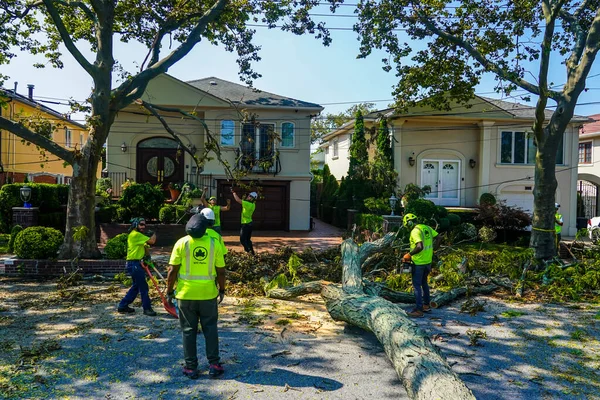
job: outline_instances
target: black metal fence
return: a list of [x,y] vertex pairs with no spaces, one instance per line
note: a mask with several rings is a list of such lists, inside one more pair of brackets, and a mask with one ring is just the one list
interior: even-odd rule
[[216,182],[213,181],[213,174],[201,174],[187,173],[186,176],[186,182],[192,184],[196,187],[201,189],[205,187],[208,187],[207,197],[209,197],[216,194],[217,187],[216,186]]
[[577,216],[580,217],[591,218],[599,215],[597,213],[597,201],[598,189],[596,185],[589,182],[581,180],[577,182],[577,192],[578,196],[577,207]]

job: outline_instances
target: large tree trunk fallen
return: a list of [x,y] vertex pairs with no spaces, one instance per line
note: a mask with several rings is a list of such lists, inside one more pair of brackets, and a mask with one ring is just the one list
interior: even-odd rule
[[321,281],[311,281],[292,286],[281,288],[276,288],[268,290],[265,293],[267,297],[276,299],[287,300],[300,296],[308,294],[316,294],[321,293],[323,286],[328,283]]
[[498,289],[497,285],[492,284],[484,286],[476,287],[465,287],[455,288],[447,292],[442,292],[438,293],[432,297],[430,304],[431,308],[438,308],[449,303],[462,296],[468,295],[485,294],[490,293]]
[[393,303],[402,303],[411,304],[415,303],[415,298],[414,294],[405,292],[401,292],[390,289],[386,285],[382,283],[363,280],[363,290],[365,294],[373,296],[378,296]]
[[383,346],[410,398],[415,399],[475,399],[474,395],[451,369],[443,357],[430,341],[428,337],[413,323],[399,306],[391,303],[380,297],[347,293],[338,286],[330,285],[323,288],[322,295],[325,301],[327,309],[334,320],[344,321],[374,333]]
[[374,249],[387,241],[393,240],[393,235],[389,235],[368,246],[363,245],[360,249],[350,238],[342,243],[343,289],[333,285],[324,286],[322,293],[327,309],[334,320],[344,321],[374,333],[383,346],[411,399],[475,399],[472,393],[451,369],[443,357],[426,336],[408,317],[400,307],[378,296],[364,295],[361,274],[361,259],[363,263]]

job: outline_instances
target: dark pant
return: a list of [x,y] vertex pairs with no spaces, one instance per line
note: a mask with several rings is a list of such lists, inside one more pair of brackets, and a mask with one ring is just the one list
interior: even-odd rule
[[414,265],[412,272],[412,283],[414,288],[416,301],[416,309],[421,310],[421,312],[423,308],[423,304],[430,305],[430,290],[427,281],[428,275],[431,269],[431,264],[427,264],[425,265]]
[[180,326],[182,331],[184,357],[186,368],[197,369],[198,365],[197,348],[197,339],[198,321],[200,323],[205,340],[206,357],[207,357],[209,364],[216,364],[220,362],[219,351],[219,343],[217,323],[218,317],[218,313],[217,298],[210,300],[178,300]]
[[240,242],[244,248],[245,251],[254,254],[254,252],[253,245],[251,240],[252,232],[252,222],[245,224],[241,224],[240,237]]
[[139,293],[141,297],[143,309],[146,310],[151,309],[151,301],[149,297],[149,289],[146,280],[146,274],[139,261],[127,261],[126,267],[126,271],[132,278],[133,282],[131,287],[125,296],[118,305],[119,308],[124,308],[133,303]]

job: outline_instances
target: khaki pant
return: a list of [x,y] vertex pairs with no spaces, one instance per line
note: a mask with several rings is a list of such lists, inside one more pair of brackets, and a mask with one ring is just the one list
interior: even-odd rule
[[220,362],[219,349],[219,343],[217,323],[218,317],[218,311],[217,298],[210,300],[178,300],[179,318],[182,334],[184,357],[186,368],[197,369],[198,365],[197,346],[198,322],[200,323],[205,340],[206,357],[207,357],[209,364],[216,364]]

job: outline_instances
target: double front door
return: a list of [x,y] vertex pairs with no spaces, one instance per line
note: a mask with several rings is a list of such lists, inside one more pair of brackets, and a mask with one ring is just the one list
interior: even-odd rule
[[177,143],[167,138],[152,138],[139,143],[136,156],[137,156],[136,181],[140,183],[147,182],[154,185],[161,184],[165,190],[170,182],[177,183],[181,183],[184,179],[184,165],[183,152],[177,149]]
[[421,186],[430,186],[431,192],[425,198],[430,200],[438,205],[449,206],[460,206],[460,160],[440,160],[426,159],[421,161]]

